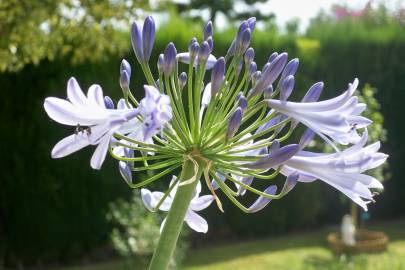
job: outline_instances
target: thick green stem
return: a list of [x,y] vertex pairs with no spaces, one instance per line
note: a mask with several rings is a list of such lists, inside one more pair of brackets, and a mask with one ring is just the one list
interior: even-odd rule
[[[175,249],[177,241],[183,225],[185,216],[194,191],[200,178],[204,168],[205,163],[197,158],[193,160],[191,158],[184,161],[182,171],[180,177],[180,185],[177,191],[163,229],[156,249],[153,255],[149,268],[149,270],[167,270],[169,263]],[[188,184],[182,185],[181,184],[185,181],[192,179],[192,178],[196,180]]]

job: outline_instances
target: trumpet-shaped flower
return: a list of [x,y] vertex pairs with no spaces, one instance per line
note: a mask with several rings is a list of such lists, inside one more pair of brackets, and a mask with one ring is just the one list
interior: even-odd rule
[[59,158],[64,157],[89,145],[98,145],[91,159],[91,167],[95,169],[100,169],[106,155],[112,134],[120,128],[125,123],[137,116],[140,112],[136,109],[107,109],[101,87],[97,85],[90,86],[86,97],[75,79],[71,78],[68,82],[67,87],[67,94],[68,100],[52,97],[45,98],[44,107],[50,118],[62,124],[76,127],[75,133],[63,139],[56,144],[52,150],[52,158]]
[[319,179],[332,186],[342,192],[365,210],[367,210],[367,204],[373,200],[373,195],[369,188],[383,189],[382,185],[378,180],[371,176],[362,173],[368,170],[375,168],[381,165],[387,159],[387,155],[379,152],[380,145],[379,141],[365,147],[368,137],[366,131],[359,142],[343,151],[335,153],[316,153],[305,151],[301,151],[286,161],[280,172],[286,175],[296,172],[299,174],[298,181],[305,182],[310,182]]
[[[185,220],[189,227],[195,231],[205,233],[208,231],[208,224],[205,219],[196,213],[196,211],[200,211],[206,208],[211,204],[214,199],[213,195],[206,195],[200,196],[201,190],[201,184],[202,183],[198,182],[194,195],[191,200],[184,220]],[[159,201],[164,197],[164,193],[156,191],[152,192],[147,189],[141,189],[141,194],[143,202],[146,208],[151,211],[154,211],[157,206]],[[179,187],[179,183],[174,175],[171,181],[170,186],[175,185],[163,202],[160,206],[158,210],[165,211],[169,211],[173,202],[176,192]],[[161,225],[161,231],[165,223],[165,219]]]
[[368,119],[359,115],[366,108],[365,104],[358,103],[358,98],[353,95],[359,82],[355,79],[345,92],[339,96],[328,100],[316,102],[308,102],[302,103],[271,99],[267,100],[270,107],[279,112],[289,116],[302,123],[313,130],[320,136],[330,143],[329,138],[341,144],[346,145],[350,143],[356,143],[361,139],[356,130],[365,127],[372,122]]

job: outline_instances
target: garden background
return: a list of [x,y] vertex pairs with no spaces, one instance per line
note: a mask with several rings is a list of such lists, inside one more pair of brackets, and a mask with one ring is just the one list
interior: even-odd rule
[[[11,41],[1,37],[7,30],[0,30],[0,66],[0,130],[1,134],[0,221],[0,266],[32,266],[73,261],[87,256],[109,245],[112,224],[106,217],[111,203],[120,198],[130,199],[131,191],[121,178],[115,161],[109,158],[100,171],[92,170],[88,165],[92,149],[86,149],[63,159],[55,160],[50,159],[50,150],[59,139],[72,131],[62,129],[48,118],[43,108],[43,99],[48,96],[65,96],[66,81],[72,76],[77,78],[84,90],[93,83],[101,84],[105,94],[112,96],[116,101],[121,94],[118,83],[120,60],[125,57],[133,66],[132,88],[138,97],[142,96],[144,79],[130,47],[129,32],[116,28],[113,35],[101,29],[97,35],[79,27],[69,29],[72,35],[62,41],[65,50],[58,48],[50,54],[26,50],[19,47],[13,59],[8,56],[12,54]],[[272,51],[289,52],[290,58],[298,57],[300,61],[296,89],[292,98],[301,98],[312,83],[323,80],[326,86],[322,99],[341,93],[355,77],[359,78],[361,88],[367,83],[378,89],[376,97],[380,104],[385,127],[388,132],[387,140],[383,144],[382,151],[389,154],[389,171],[385,172],[385,191],[377,197],[377,203],[370,205],[370,220],[375,221],[405,217],[405,180],[405,146],[403,142],[405,131],[405,22],[399,11],[394,15],[380,7],[366,11],[362,16],[338,18],[323,14],[314,19],[305,33],[298,33],[292,22],[286,31],[280,31],[270,20],[253,34],[253,40],[258,66],[262,67]],[[191,234],[192,246],[208,245],[211,240],[222,241],[260,238],[299,231],[316,229],[328,224],[338,224],[343,214],[349,211],[350,203],[331,187],[319,181],[311,185],[301,183],[284,199],[273,203],[262,212],[248,216],[223,199],[225,214],[212,207],[204,213],[210,227],[207,235]],[[180,15],[173,6],[169,13],[167,23],[159,25],[156,42],[153,51],[155,57],[162,51],[169,41],[174,41],[178,51],[185,51],[191,36],[201,37],[202,22]],[[235,28],[232,23],[228,28],[214,32],[214,55],[221,55],[226,51],[235,33]],[[59,43],[35,43],[35,37],[22,32],[24,46],[39,46]],[[157,58],[153,57],[151,66],[154,71]],[[4,19],[0,26],[9,26]],[[135,18],[142,18],[142,14],[135,14]],[[19,62],[24,55],[24,64]],[[138,173],[139,179],[146,176]]]

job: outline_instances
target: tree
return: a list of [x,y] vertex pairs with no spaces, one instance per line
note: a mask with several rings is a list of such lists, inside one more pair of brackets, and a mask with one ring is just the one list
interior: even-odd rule
[[[238,20],[253,16],[262,21],[272,19],[274,16],[274,14],[264,14],[259,10],[253,6],[257,3],[263,3],[269,0],[225,0],[221,1],[211,0],[189,0],[189,3],[185,4],[176,4],[179,13],[186,13],[193,9],[200,10],[204,9],[208,9],[210,14],[210,19],[215,22],[218,12],[223,13],[230,21]],[[248,6],[249,8],[242,11],[237,10],[237,5],[244,6]],[[188,15],[195,19],[201,19],[200,13],[197,15]]]
[[103,0],[45,0],[41,1],[23,0],[1,0],[0,5],[0,71],[18,71],[26,65],[32,63],[36,64],[43,59],[51,59],[70,54],[72,62],[81,62],[88,59],[93,60],[99,60],[109,53],[123,52],[128,47],[128,42],[119,42],[123,37],[115,27],[122,22],[127,23],[131,19],[135,18],[135,8],[147,8],[148,0],[119,1]]

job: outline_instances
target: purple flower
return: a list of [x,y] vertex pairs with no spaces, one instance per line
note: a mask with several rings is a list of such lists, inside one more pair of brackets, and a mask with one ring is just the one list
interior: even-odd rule
[[145,98],[140,101],[139,108],[139,112],[143,117],[143,140],[147,140],[149,139],[160,131],[161,131],[165,124],[172,119],[172,111],[169,96],[161,94],[158,89],[152,86],[145,85]]
[[[211,204],[214,199],[212,195],[207,195],[199,196],[201,192],[201,184],[202,183],[198,182],[193,198],[191,200],[184,219],[188,226],[195,231],[205,233],[208,231],[208,224],[205,219],[196,213],[196,211],[200,211],[206,208]],[[159,201],[163,198],[164,194],[163,192],[152,192],[147,189],[141,189],[142,200],[146,208],[151,211],[154,211]],[[164,211],[169,211],[173,202],[176,193],[179,185],[177,183],[170,193],[163,202],[159,208],[159,210]],[[173,176],[170,186],[177,180],[176,176]],[[163,228],[165,223],[165,222],[166,218],[161,225],[161,232]]]
[[[205,65],[205,69],[208,70],[212,69],[214,65],[217,61],[217,59],[214,55],[210,54],[207,59]],[[190,63],[190,53],[179,53],[177,56],[178,61],[183,63],[188,64]],[[200,62],[200,61],[197,54],[196,60],[195,58],[194,63],[194,67],[197,67]]]
[[358,142],[361,139],[356,130],[368,126],[372,121],[359,115],[365,109],[366,105],[358,102],[358,98],[353,96],[359,81],[355,79],[345,92],[339,96],[325,101],[301,103],[271,99],[267,101],[270,107],[279,112],[289,116],[302,123],[313,130],[326,141],[330,142],[329,138],[341,144],[345,145]]
[[98,145],[91,159],[91,167],[99,170],[105,158],[112,135],[116,131],[125,123],[134,118],[139,113],[137,109],[109,109],[106,107],[102,90],[99,85],[94,85],[90,86],[86,97],[75,79],[71,78],[68,82],[67,87],[67,94],[68,100],[51,97],[45,98],[44,107],[49,117],[59,123],[71,126],[76,127],[75,133],[63,139],[56,144],[52,150],[52,158],[59,158],[64,157],[89,145]]
[[284,166],[282,166],[281,171],[284,175],[289,175],[295,172],[299,174],[298,182],[310,182],[319,179],[332,186],[342,192],[365,210],[367,210],[367,204],[373,200],[373,195],[370,190],[370,188],[384,189],[382,185],[378,180],[371,176],[363,174],[363,172],[377,167],[384,163],[388,156],[385,154],[377,152],[381,146],[379,142],[366,146],[368,137],[366,131],[360,140],[355,144],[341,152],[333,153],[317,153],[305,151],[301,151],[289,159],[284,162]]

